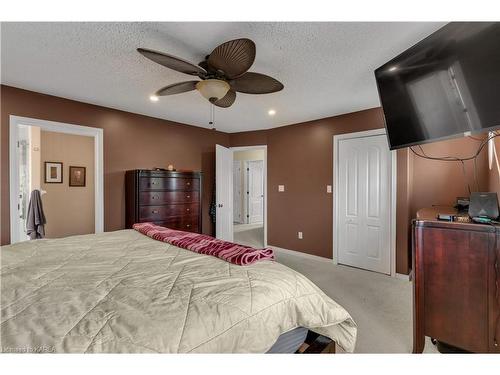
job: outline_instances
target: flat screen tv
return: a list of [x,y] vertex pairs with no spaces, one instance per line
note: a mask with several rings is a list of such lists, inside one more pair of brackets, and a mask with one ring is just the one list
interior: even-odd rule
[[379,68],[375,72],[377,86],[385,118],[385,122],[390,148],[394,149],[491,130],[500,127],[500,23],[477,23],[456,22],[448,24]]

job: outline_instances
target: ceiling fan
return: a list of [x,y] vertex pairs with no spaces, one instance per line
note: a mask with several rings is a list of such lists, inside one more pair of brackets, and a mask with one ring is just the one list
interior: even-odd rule
[[177,57],[162,52],[141,48],[136,50],[149,59],[159,64],[174,70],[200,78],[200,80],[194,80],[175,83],[162,88],[156,92],[155,96],[163,96],[177,94],[197,90],[214,105],[224,108],[230,107],[235,101],[237,92],[252,94],[265,94],[279,91],[284,88],[283,84],[273,78],[263,74],[248,71],[255,59],[256,51],[255,43],[249,39],[243,38],[225,42],[214,49],[203,61],[196,65]]

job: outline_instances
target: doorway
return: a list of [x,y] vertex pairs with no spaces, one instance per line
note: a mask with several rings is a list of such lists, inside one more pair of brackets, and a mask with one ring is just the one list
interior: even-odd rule
[[216,237],[221,239],[257,248],[265,247],[267,243],[267,225],[266,190],[267,146],[255,146],[228,148],[217,145],[216,160]]
[[102,129],[74,125],[14,116],[10,116],[10,203],[11,243],[27,240],[26,226],[27,210],[32,190],[39,190],[42,197],[42,204],[47,221],[45,232],[47,238],[55,238],[78,234],[103,232],[103,190]]
[[334,262],[390,275],[395,275],[395,235],[396,153],[389,150],[384,129],[340,135],[334,137],[334,174],[335,178],[334,219]]

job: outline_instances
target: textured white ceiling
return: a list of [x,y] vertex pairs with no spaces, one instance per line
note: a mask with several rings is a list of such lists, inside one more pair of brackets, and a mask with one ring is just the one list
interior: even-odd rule
[[[228,40],[243,37],[253,39],[257,47],[257,56],[251,70],[273,76],[286,86],[282,92],[264,95],[239,94],[235,104],[227,109],[215,108],[216,126],[218,130],[229,132],[263,129],[311,120],[378,106],[379,102],[373,73],[374,69],[439,28],[444,23],[254,23],[166,23],[1,23],[1,79],[4,84],[90,103],[208,128],[210,105],[197,91],[162,98],[157,102],[150,102],[149,95],[165,85],[192,78],[187,75],[170,70],[145,58],[135,51],[137,46],[167,52],[198,64],[217,45]],[[272,107],[278,113],[271,118],[267,113]]]

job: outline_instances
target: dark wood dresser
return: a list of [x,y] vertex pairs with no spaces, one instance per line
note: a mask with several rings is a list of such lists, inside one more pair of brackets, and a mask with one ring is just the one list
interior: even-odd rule
[[425,343],[424,337],[428,336],[438,341],[467,351],[481,353],[500,353],[500,265],[500,226],[438,221],[435,216],[438,212],[445,213],[443,209],[421,209],[413,223],[413,244],[414,342],[413,353],[419,353],[423,351]]
[[178,172],[147,170],[131,170],[126,172],[126,228],[131,228],[134,223],[143,222],[152,222],[169,228],[192,232],[201,233],[202,227],[202,207],[201,202],[202,176],[201,172]]

